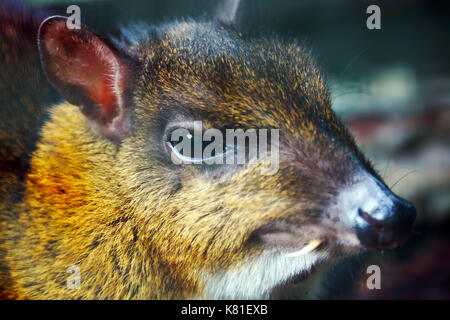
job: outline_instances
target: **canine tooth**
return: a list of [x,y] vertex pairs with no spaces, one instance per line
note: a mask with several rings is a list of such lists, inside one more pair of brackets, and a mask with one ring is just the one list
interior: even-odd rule
[[285,255],[285,257],[296,257],[301,255],[306,254],[315,250],[322,242],[322,240],[311,240],[307,245],[298,251],[288,254]]

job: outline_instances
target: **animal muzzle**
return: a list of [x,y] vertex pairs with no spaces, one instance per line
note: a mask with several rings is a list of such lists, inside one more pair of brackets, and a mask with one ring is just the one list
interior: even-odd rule
[[394,248],[402,244],[409,238],[416,215],[416,211],[413,205],[407,201],[395,195],[383,184],[375,178],[371,176],[365,176],[342,194],[339,198],[341,210],[346,213],[347,219],[347,225],[353,229],[361,245],[371,248]]

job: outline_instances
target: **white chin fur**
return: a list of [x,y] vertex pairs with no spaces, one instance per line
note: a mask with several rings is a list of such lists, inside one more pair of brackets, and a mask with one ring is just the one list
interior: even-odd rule
[[[273,298],[272,293],[276,287],[278,295],[284,296],[280,291],[280,286],[291,278],[304,272],[310,272],[312,267],[319,262],[327,259],[327,253],[322,251],[316,252],[303,253],[299,256],[287,257],[288,252],[282,251],[272,251],[263,254],[246,262],[238,268],[225,271],[220,271],[214,274],[204,274],[204,294],[202,298],[211,299],[266,299]],[[305,298],[312,298],[310,295],[314,289],[310,288],[304,290],[303,286],[315,285],[306,279],[299,284],[303,292],[307,292],[310,294]],[[304,297],[301,293],[298,297]]]

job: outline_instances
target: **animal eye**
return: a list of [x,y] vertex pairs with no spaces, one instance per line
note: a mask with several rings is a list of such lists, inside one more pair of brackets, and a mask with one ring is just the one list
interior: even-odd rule
[[[178,128],[173,130],[168,134],[166,143],[174,157],[181,162],[189,164],[200,164],[206,162],[224,163],[224,157],[230,152],[234,152],[236,148],[226,145],[225,141],[222,136],[218,137],[214,136],[205,140],[202,132],[198,133],[191,129],[183,128]],[[223,162],[217,161],[221,158]]]

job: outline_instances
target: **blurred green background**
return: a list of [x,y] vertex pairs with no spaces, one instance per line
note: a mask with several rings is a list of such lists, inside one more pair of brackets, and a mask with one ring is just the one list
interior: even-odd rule
[[[355,135],[359,143],[394,192],[414,202],[419,214],[414,233],[407,245],[392,251],[371,252],[342,260],[335,265],[325,284],[328,288],[322,298],[399,299],[413,299],[450,298],[450,53],[450,1],[389,0],[377,1],[343,0],[243,0],[241,30],[252,35],[275,35],[298,41],[311,48],[328,81],[333,98],[333,108],[346,122]],[[140,22],[155,24],[188,17],[205,20],[211,18],[219,2],[208,0],[182,0],[72,1],[29,1],[46,8],[52,13],[65,15],[68,4],[78,4],[81,9],[81,21],[102,33],[118,37],[120,27]],[[382,271],[382,290],[367,290],[365,269],[371,264],[378,264]],[[366,7],[376,3],[381,9],[381,30],[367,30],[366,25]]]

